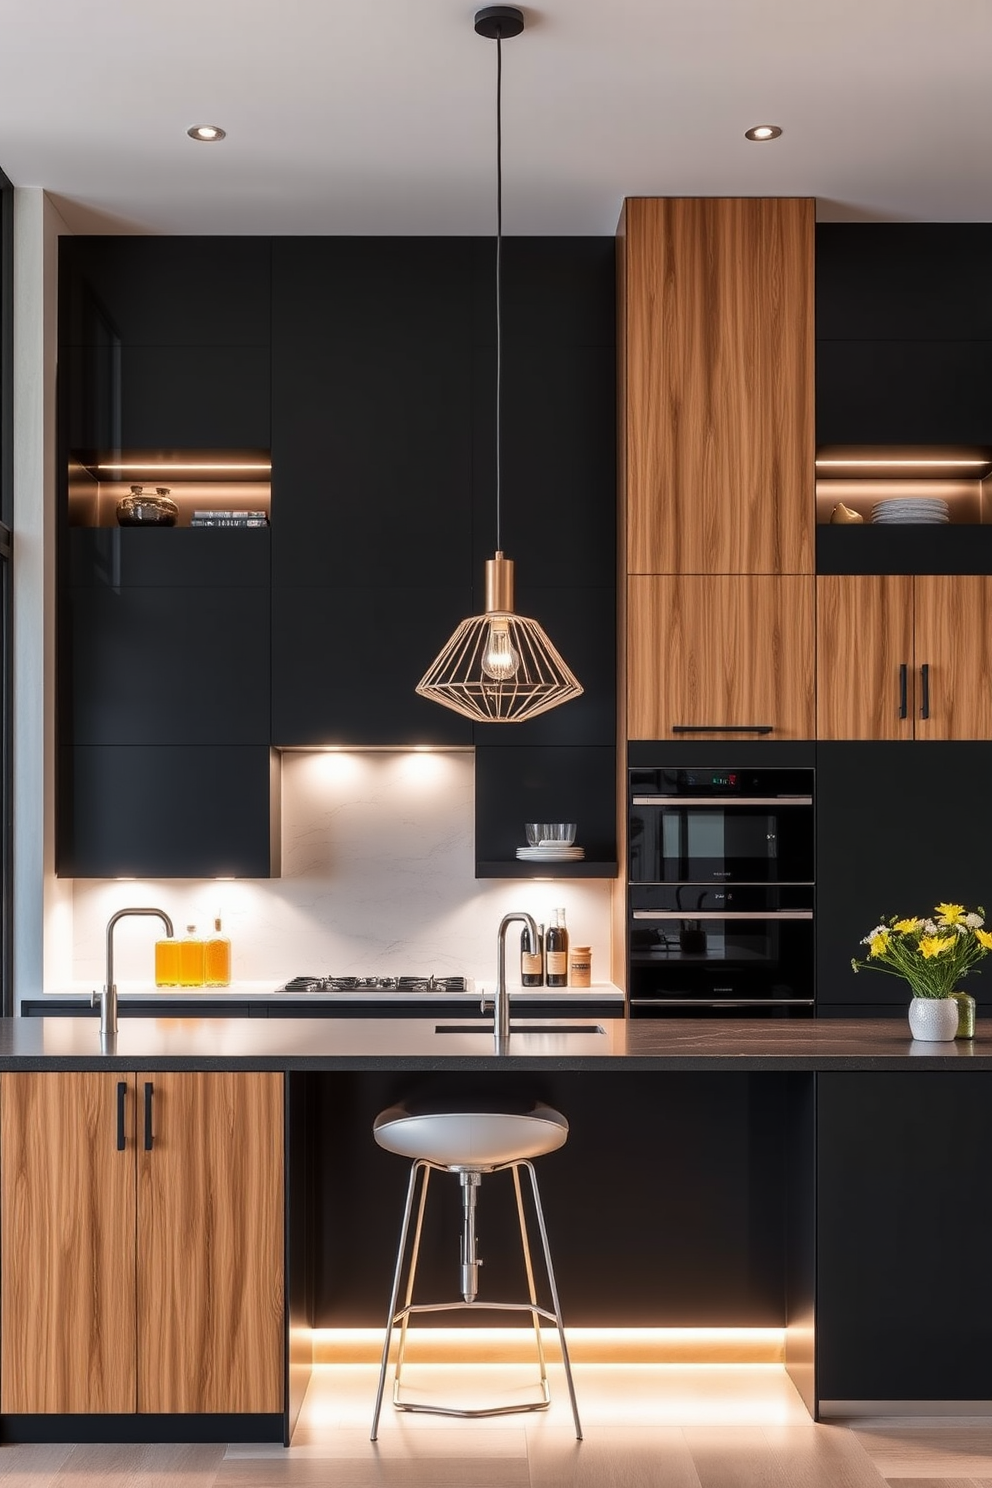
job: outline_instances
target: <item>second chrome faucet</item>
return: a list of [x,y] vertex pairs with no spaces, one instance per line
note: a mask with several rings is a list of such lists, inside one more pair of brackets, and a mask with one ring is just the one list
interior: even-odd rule
[[[525,924],[524,939],[528,942],[524,947],[528,954],[538,954],[538,930],[534,918],[527,912],[510,912],[501,919],[497,935],[497,973],[495,989],[492,999],[493,1030],[497,1043],[508,1040],[510,1032],[510,1012],[509,995],[506,984],[506,962],[505,939],[508,926],[516,921]],[[483,1014],[489,1010],[489,1000],[483,992],[481,1003]]]
[[106,933],[106,978],[101,993],[94,991],[91,995],[91,1006],[95,1006],[99,996],[100,1005],[100,1033],[103,1038],[118,1032],[118,1003],[117,990],[114,980],[113,955],[113,929],[121,918],[132,916],[154,916],[162,921],[170,938],[174,933],[173,924],[169,916],[162,910],[152,907],[128,907],[117,911],[108,921]]

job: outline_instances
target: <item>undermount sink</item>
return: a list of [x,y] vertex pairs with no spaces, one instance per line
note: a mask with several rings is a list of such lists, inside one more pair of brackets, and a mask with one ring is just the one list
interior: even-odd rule
[[[510,1023],[510,1034],[605,1034],[605,1030],[599,1025],[555,1023],[523,1025]],[[459,1025],[435,1025],[434,1034],[492,1033],[491,1025],[480,1021],[476,1023]]]

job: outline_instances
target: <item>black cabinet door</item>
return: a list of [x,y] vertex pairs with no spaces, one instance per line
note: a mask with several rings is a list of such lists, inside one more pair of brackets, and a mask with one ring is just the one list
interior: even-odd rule
[[415,686],[460,621],[470,613],[471,593],[467,585],[430,588],[379,588],[358,584],[321,587],[278,587],[272,592],[272,740],[277,746],[352,745],[471,745],[472,723],[457,713],[417,696]]
[[268,239],[87,237],[63,239],[60,245],[60,380],[69,449],[131,448],[144,450],[270,448],[270,243]]
[[471,432],[471,240],[288,239],[274,243],[273,293],[273,582],[275,586],[401,585],[470,584],[473,459]]
[[[853,972],[851,958],[864,959],[867,947],[859,943],[884,917],[926,915],[940,902],[962,903],[972,910],[980,903],[992,914],[992,871],[989,848],[992,825],[992,777],[988,772],[989,744],[981,740],[956,742],[828,742],[816,744],[816,796],[817,865],[816,878],[817,1004],[858,1016],[907,1006],[911,992],[902,978],[871,970]],[[992,1004],[992,977],[987,972],[967,978],[967,988],[982,1004]]]
[[992,229],[987,223],[964,224],[820,224],[816,239],[817,442],[821,444],[985,444],[992,441],[992,415],[987,391],[992,383]]
[[844,224],[828,223],[816,227],[816,335],[818,340],[933,341],[992,340],[992,227],[987,223]]
[[265,588],[155,588],[88,588],[71,590],[67,597],[67,624],[61,649],[62,705],[61,738],[76,745],[268,744],[270,731],[269,674],[269,591]]
[[278,870],[278,844],[270,838],[270,797],[271,753],[268,747],[101,747],[60,750],[57,868],[62,877],[267,877]]
[[982,1261],[982,1244],[992,1225],[992,1188],[982,1180],[992,1133],[992,1087],[984,1074],[963,1071],[922,1073],[886,1072],[817,1074],[817,1307],[816,1340],[819,1400],[980,1400],[992,1394],[992,1276]]
[[92,345],[112,337],[128,346],[268,346],[270,327],[271,244],[270,238],[165,236],[155,237],[93,235],[60,238],[60,293],[59,326],[61,347]]

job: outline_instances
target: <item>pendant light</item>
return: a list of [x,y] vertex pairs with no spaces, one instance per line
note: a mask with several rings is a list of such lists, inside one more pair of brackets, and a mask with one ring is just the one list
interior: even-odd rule
[[501,40],[519,35],[525,25],[521,10],[508,6],[490,6],[475,14],[475,31],[497,44],[496,129],[497,154],[496,271],[496,556],[486,563],[485,614],[463,620],[416,687],[417,693],[479,722],[522,722],[580,695],[584,691],[538,622],[514,612],[513,564],[501,550],[501,411],[502,355],[501,296],[502,263]]

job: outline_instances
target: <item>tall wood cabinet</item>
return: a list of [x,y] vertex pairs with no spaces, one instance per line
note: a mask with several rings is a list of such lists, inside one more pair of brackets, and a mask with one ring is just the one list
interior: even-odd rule
[[992,575],[821,575],[817,580],[817,735],[825,739],[987,739],[992,737]]
[[619,230],[620,452],[627,589],[625,688],[628,738],[673,738],[684,732],[738,736],[754,726],[776,738],[813,738],[813,620],[814,433],[813,418],[813,202],[805,199],[633,199],[626,202]]
[[807,573],[812,571],[813,385],[813,202],[805,199],[637,199],[627,201],[620,235],[625,262],[623,306],[626,398],[624,438],[627,479],[627,568],[630,573]]
[[281,1413],[284,1399],[283,1075],[260,1073],[45,1073],[3,1074],[0,1084],[0,1407],[3,1414],[66,1413]]

